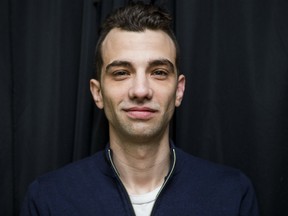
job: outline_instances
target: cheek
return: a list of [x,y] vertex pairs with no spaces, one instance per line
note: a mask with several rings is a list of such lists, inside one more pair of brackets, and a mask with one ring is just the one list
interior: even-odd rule
[[171,91],[164,91],[161,93],[161,97],[159,94],[158,98],[161,98],[159,102],[161,103],[161,105],[166,112],[170,112],[174,111],[175,106],[175,102],[176,98],[175,92],[170,90]]
[[124,88],[112,88],[112,87],[108,89],[110,90],[105,89],[102,94],[103,96],[103,103],[105,112],[115,112],[120,103],[122,102],[124,97],[125,97],[123,91],[120,90]]

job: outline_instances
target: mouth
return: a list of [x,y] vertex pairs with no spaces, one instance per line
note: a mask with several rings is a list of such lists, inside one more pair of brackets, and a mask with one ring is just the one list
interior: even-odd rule
[[129,118],[140,120],[148,120],[152,118],[155,114],[157,111],[157,110],[152,108],[146,107],[132,107],[130,108],[124,109],[124,110],[127,114]]

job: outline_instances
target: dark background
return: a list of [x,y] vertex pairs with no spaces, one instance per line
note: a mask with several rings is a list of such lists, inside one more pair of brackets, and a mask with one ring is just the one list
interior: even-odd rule
[[[187,78],[186,94],[182,106],[176,111],[172,126],[172,137],[179,147],[199,157],[241,169],[253,182],[258,198],[262,216],[284,216],[288,214],[288,87],[288,0],[163,0],[153,2],[164,5],[175,17],[174,28],[181,47],[181,69]],[[92,76],[94,49],[98,34],[99,24],[110,11],[129,2],[124,0],[0,0],[0,7],[0,154],[0,203],[1,215],[18,215],[19,207],[29,183],[37,176],[94,153],[103,148],[108,139],[107,124],[102,112],[95,108],[89,90],[89,80]]]

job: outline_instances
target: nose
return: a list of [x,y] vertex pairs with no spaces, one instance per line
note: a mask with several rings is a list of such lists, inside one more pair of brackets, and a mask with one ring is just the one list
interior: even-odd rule
[[150,86],[149,79],[146,75],[145,73],[137,74],[136,74],[132,80],[132,84],[130,88],[128,93],[130,99],[139,102],[143,102],[152,98],[153,92]]

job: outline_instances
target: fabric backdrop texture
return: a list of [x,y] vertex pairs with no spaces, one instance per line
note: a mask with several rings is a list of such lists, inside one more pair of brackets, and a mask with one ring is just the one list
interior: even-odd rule
[[[288,215],[288,74],[288,1],[283,0],[156,0],[150,2],[163,6],[172,13],[174,20],[173,26],[180,45],[181,53],[180,60],[181,70],[187,78],[186,92],[182,106],[176,110],[171,126],[171,136],[177,146],[196,156],[240,169],[251,179],[257,194],[262,216],[283,216]],[[94,51],[100,24],[110,11],[126,4],[129,0],[1,0],[0,5],[0,171],[0,214],[6,216],[17,215],[27,187],[35,177],[95,153],[103,148],[108,140],[107,121],[102,111],[96,109],[89,91],[89,81],[94,75]]]

